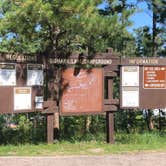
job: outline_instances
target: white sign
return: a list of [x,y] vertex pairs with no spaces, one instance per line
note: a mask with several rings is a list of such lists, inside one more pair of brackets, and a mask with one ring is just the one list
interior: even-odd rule
[[43,96],[36,96],[35,99],[35,108],[38,109],[43,109]]
[[15,87],[14,90],[14,110],[30,110],[32,106],[31,97],[32,93],[31,95],[31,88],[29,87]]
[[16,84],[16,71],[15,64],[0,64],[0,86],[15,86]]
[[139,88],[137,87],[123,87],[122,90],[122,107],[139,107]]
[[139,67],[137,66],[123,66],[122,69],[122,86],[139,86]]
[[43,84],[43,79],[44,81],[43,74],[42,65],[38,64],[31,64],[33,65],[28,65],[27,74],[27,86],[36,86],[34,85],[42,86]]

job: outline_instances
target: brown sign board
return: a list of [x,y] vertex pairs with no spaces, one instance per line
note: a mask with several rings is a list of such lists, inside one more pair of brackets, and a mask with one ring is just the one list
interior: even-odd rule
[[69,68],[63,71],[62,78],[63,82],[62,83],[63,87],[62,90],[61,109],[61,114],[82,114],[101,113],[103,110],[103,72],[102,68],[85,69],[81,69],[77,71],[78,70],[73,68]]
[[122,64],[121,67],[121,85],[120,89],[121,93],[120,94],[121,98],[120,103],[121,108],[126,109],[140,108],[141,109],[148,109],[165,108],[166,106],[166,59],[164,58],[127,58],[125,59],[121,59]]
[[43,90],[42,86],[35,85],[29,86],[27,84],[27,79],[33,80],[33,83],[37,81],[34,81],[39,78],[35,76],[37,73],[31,71],[32,75],[27,76],[28,71],[27,64],[23,64],[17,63],[18,64],[12,63],[1,63],[0,66],[0,101],[1,105],[0,110],[0,114],[5,113],[12,113],[29,112],[40,111],[42,110],[42,106]]

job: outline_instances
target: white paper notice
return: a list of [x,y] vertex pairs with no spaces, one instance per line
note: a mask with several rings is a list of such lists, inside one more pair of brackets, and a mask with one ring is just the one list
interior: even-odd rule
[[122,90],[122,107],[139,107],[139,88],[135,87],[130,88],[126,87],[125,86]]
[[123,66],[122,69],[122,86],[139,86],[139,67],[137,66]]
[[28,65],[27,76],[27,86],[36,86],[34,85],[42,86],[43,84],[43,78],[44,80],[43,75],[42,65]]
[[35,108],[38,109],[42,109],[43,107],[43,96],[36,96],[35,99]]
[[15,65],[13,64],[0,64],[0,86],[15,86],[16,84],[16,72]]
[[30,110],[32,106],[31,105],[31,88],[29,87],[15,87],[14,90],[14,110]]

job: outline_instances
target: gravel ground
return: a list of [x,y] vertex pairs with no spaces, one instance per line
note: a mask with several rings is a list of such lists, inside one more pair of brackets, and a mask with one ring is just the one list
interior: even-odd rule
[[126,154],[117,155],[97,156],[65,156],[45,157],[0,157],[0,166],[166,166],[166,152],[155,153],[153,152],[151,153],[146,153]]

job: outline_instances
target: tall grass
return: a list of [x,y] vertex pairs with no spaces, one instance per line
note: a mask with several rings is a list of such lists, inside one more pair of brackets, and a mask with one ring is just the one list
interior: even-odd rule
[[137,133],[130,134],[118,133],[116,134],[116,138],[115,138],[117,143],[124,144],[150,144],[161,143],[165,143],[166,137],[166,133],[154,132],[146,132],[141,134]]
[[107,144],[106,141],[97,140],[96,137],[91,138],[91,142],[89,139],[79,140],[68,141],[62,140],[64,141],[57,141],[56,143],[52,144],[42,144],[36,145],[32,144],[16,145],[18,146],[12,145],[1,145],[0,148],[0,156],[44,156],[65,155],[103,155],[117,153],[139,152],[152,151],[165,151],[166,153],[166,134],[154,133],[135,134],[131,134],[117,133],[115,139],[115,144]]

